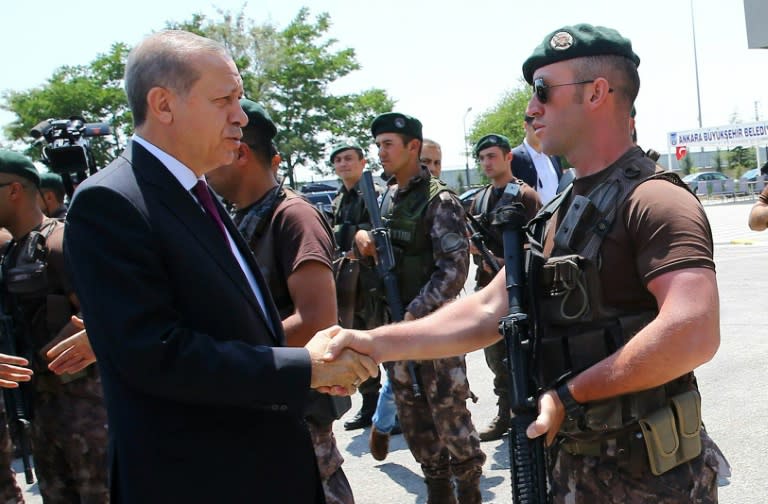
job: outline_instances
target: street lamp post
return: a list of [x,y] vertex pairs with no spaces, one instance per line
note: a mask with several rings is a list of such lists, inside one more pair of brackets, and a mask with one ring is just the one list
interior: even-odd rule
[[472,110],[471,106],[467,108],[467,109],[463,117],[464,148],[465,158],[466,185],[468,188],[470,185],[469,159],[468,136],[467,138],[466,121],[467,116]]

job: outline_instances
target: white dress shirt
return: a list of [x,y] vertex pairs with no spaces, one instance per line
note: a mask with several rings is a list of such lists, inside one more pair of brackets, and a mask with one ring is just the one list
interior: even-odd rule
[[537,172],[538,186],[534,188],[539,194],[542,204],[549,202],[557,193],[558,179],[556,171],[549,157],[545,154],[537,151],[527,143],[527,139],[524,139],[523,142],[535,167]]

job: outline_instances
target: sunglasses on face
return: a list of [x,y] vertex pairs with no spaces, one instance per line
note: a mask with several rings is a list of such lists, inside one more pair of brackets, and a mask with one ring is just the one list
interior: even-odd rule
[[[595,82],[596,79],[587,80],[569,83],[550,85],[545,84],[543,78],[538,78],[533,81],[533,93],[537,98],[541,104],[545,104],[548,100],[549,94],[549,90],[553,88],[565,86],[589,84]],[[610,87],[608,93],[612,92],[614,90]]]

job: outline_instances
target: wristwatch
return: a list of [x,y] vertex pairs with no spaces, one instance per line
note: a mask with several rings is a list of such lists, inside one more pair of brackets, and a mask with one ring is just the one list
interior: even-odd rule
[[569,419],[573,420],[578,419],[583,416],[584,411],[583,406],[574,399],[567,385],[567,382],[564,382],[556,388],[556,394],[564,406],[566,415]]

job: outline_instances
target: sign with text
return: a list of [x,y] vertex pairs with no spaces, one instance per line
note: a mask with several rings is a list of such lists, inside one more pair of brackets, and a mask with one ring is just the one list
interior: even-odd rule
[[720,147],[751,146],[768,144],[768,120],[754,123],[734,124],[723,126],[703,128],[683,131],[672,132],[668,133],[668,141],[671,146],[683,145],[689,148],[694,147]]

